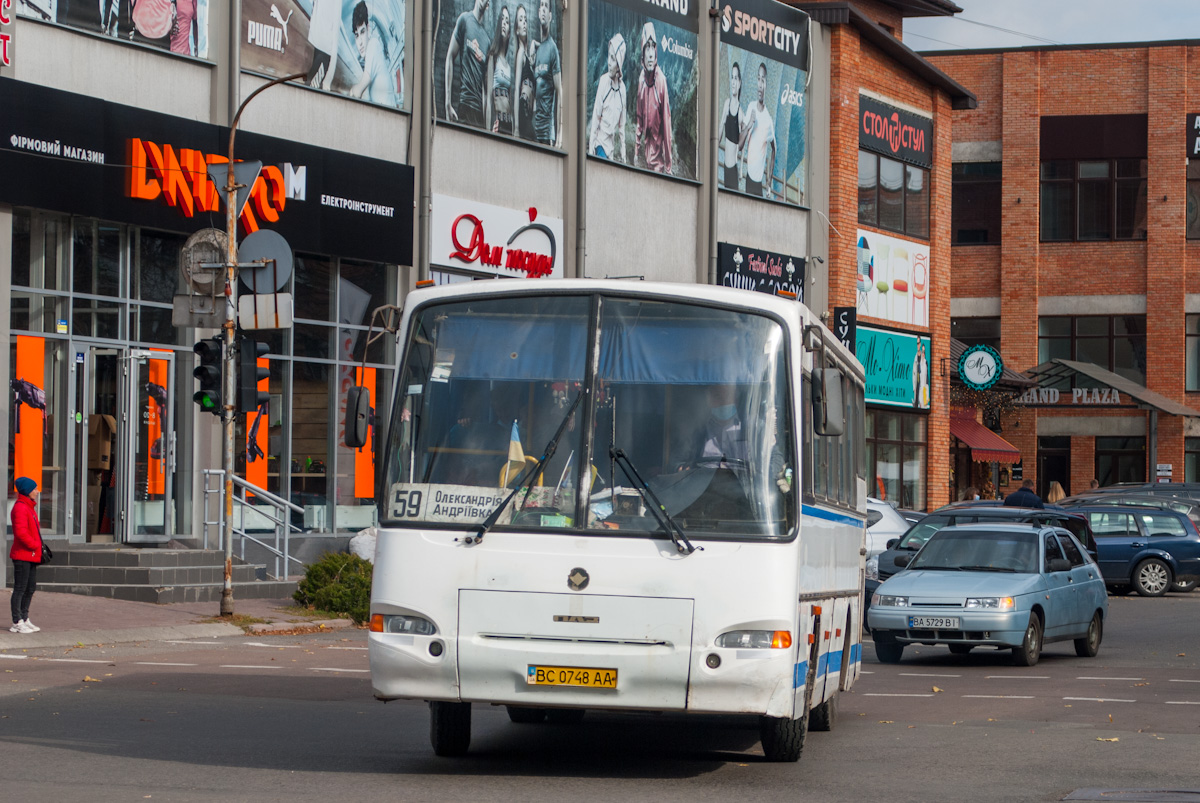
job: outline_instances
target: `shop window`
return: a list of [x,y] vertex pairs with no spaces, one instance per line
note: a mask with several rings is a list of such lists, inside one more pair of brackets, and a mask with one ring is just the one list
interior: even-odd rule
[[12,216],[11,283],[13,287],[25,287],[42,290],[63,290],[67,286],[62,273],[68,261],[70,245],[70,227],[66,219],[28,210],[15,209]]
[[10,373],[7,384],[10,389],[11,411],[7,421],[9,442],[7,470],[10,485],[17,477],[28,476],[36,481],[41,492],[38,515],[43,535],[66,535],[72,523],[67,515],[71,488],[66,471],[66,429],[56,423],[67,421],[69,404],[67,342],[33,335],[17,335],[9,339],[9,357]]
[[304,509],[304,527],[309,530],[326,531],[330,529],[328,502],[329,483],[328,468],[331,461],[329,446],[331,439],[330,389],[331,366],[297,359],[293,364],[293,386],[291,396],[292,413],[291,424],[291,501]]
[[1095,441],[1095,475],[1102,487],[1121,482],[1141,483],[1146,481],[1146,446],[1144,437],[1097,437]]
[[1041,165],[1041,241],[1145,240],[1147,230],[1147,159],[1054,160],[1043,161]]
[[868,409],[865,416],[867,469],[873,480],[869,482],[868,493],[885,501],[897,501],[902,508],[922,510],[926,507],[926,420],[924,416]]
[[294,316],[297,320],[328,321],[336,320],[333,307],[335,275],[333,260],[322,257],[297,255],[294,264]]
[[1186,347],[1185,371],[1186,377],[1185,389],[1189,391],[1200,391],[1200,315],[1185,315]]
[[121,296],[121,271],[125,250],[126,231],[124,227],[93,220],[76,219],[74,223],[72,258],[72,290],[77,293],[106,296]]
[[954,245],[995,244],[1000,242],[1001,224],[1002,162],[968,162],[953,164],[952,169],[952,228]]
[[928,240],[930,209],[929,171],[860,149],[858,183],[859,223]]
[[137,268],[131,275],[132,297],[144,301],[171,304],[176,292],[188,292],[180,286],[182,280],[179,267],[180,252],[187,239],[184,235],[143,229],[139,232],[135,261]]
[[997,317],[957,317],[951,319],[951,336],[969,346],[986,345],[999,351],[1001,342],[1001,319]]
[[1184,482],[1200,482],[1200,438],[1191,437],[1184,439]]
[[[1089,362],[1144,385],[1146,368],[1146,324],[1144,315],[1120,315],[1116,316],[1044,316],[1039,318],[1039,363],[1058,358]],[[1061,390],[1071,388],[1070,380],[1062,379],[1054,386]],[[1076,386],[1087,386],[1084,380],[1076,379]]]

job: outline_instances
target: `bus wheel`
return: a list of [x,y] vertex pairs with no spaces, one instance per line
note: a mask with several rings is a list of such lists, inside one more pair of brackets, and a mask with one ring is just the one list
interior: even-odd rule
[[838,715],[838,695],[836,691],[831,697],[816,707],[811,712],[811,718],[810,729],[814,731],[826,732],[834,730]]
[[430,701],[431,721],[430,736],[435,755],[449,757],[466,755],[470,741],[471,715],[471,704],[436,701]]
[[808,729],[808,715],[799,719],[760,717],[760,734],[763,751],[767,760],[775,762],[796,762],[800,758]]
[[511,722],[519,724],[539,724],[546,720],[546,710],[540,708],[506,705],[507,712]]
[[587,709],[551,709],[546,712],[547,719],[551,724],[570,725],[581,723],[584,718]]

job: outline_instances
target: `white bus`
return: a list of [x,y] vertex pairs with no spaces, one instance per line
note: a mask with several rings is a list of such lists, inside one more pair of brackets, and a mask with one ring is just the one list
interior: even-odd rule
[[[718,287],[614,280],[515,280],[466,283],[412,292],[400,323],[399,369],[381,453],[380,525],[374,566],[369,643],[372,682],[376,698],[429,700],[433,750],[440,755],[462,755],[469,749],[472,704],[504,705],[514,723],[575,722],[588,710],[758,715],[764,753],[771,760],[796,761],[809,728],[828,730],[836,718],[838,694],[851,686],[860,671],[865,503],[862,367],[805,306],[792,299]],[[349,446],[365,440],[366,399],[350,401]]]

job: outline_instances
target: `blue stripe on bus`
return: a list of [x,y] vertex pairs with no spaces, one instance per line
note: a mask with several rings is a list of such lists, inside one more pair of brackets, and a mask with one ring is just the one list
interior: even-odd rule
[[852,663],[861,663],[862,659],[862,647],[861,643],[854,643],[851,648],[851,659]]
[[802,507],[802,514],[829,521],[859,527],[864,526],[864,519],[805,504]]
[[807,661],[794,664],[793,683],[793,688],[801,688],[804,684],[807,673]]
[[816,672],[817,678],[825,675],[828,669],[828,654],[823,654],[818,657],[817,669]]
[[839,650],[837,651],[830,651],[828,654],[828,659],[826,669],[827,673],[832,674],[840,674],[843,651]]

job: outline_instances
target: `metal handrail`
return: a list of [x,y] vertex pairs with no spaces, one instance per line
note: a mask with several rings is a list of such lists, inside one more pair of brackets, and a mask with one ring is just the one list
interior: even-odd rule
[[[274,577],[282,579],[293,562],[303,567],[303,562],[289,553],[289,535],[291,531],[304,532],[301,528],[294,526],[282,513],[288,511],[303,514],[303,508],[290,502],[235,475],[232,479],[235,488],[241,489],[241,495],[234,494],[233,501],[241,505],[243,515],[241,528],[233,527],[233,533],[241,538],[240,558],[245,561],[245,544],[248,540],[260,546],[275,556]],[[204,469],[205,480],[204,491],[204,547],[208,547],[208,525],[217,525],[220,531],[224,532],[224,504],[218,506],[218,518],[213,522],[208,519],[208,496],[222,494],[225,487],[222,481],[216,489],[209,487],[208,477],[213,476],[223,480],[225,471],[217,469]],[[245,512],[247,508],[273,523],[275,536],[273,545],[251,535],[245,530]],[[265,505],[251,505],[246,498],[247,491],[268,504]],[[281,557],[283,562],[283,574],[279,573]]]

